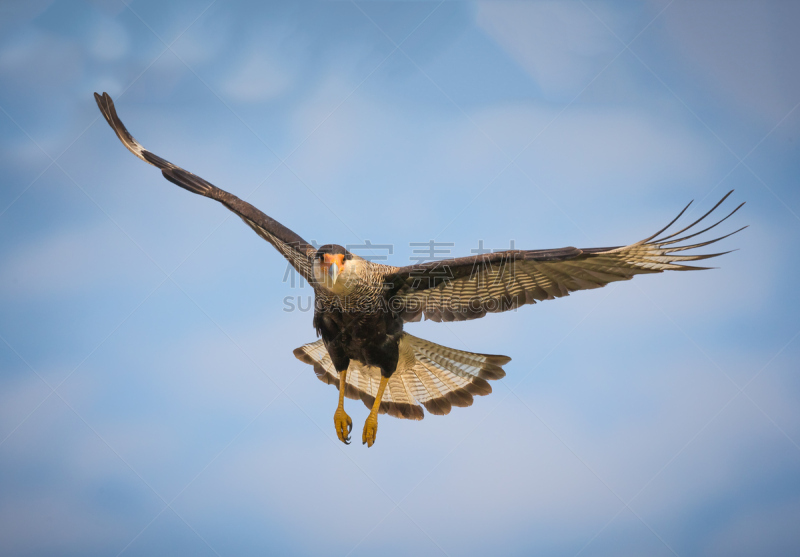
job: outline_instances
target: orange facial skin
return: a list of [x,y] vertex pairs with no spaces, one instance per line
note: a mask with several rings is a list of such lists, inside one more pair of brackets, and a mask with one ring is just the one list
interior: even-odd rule
[[324,254],[322,263],[321,268],[327,273],[330,266],[335,262],[340,270],[344,267],[345,255],[343,254]]

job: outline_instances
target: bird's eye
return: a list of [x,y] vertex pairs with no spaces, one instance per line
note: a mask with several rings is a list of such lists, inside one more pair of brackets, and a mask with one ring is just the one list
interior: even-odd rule
[[352,254],[348,253],[345,255],[345,259],[347,260],[351,260],[352,258]]

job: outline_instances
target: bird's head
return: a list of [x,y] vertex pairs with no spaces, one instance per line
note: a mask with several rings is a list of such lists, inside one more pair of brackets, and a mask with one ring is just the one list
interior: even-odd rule
[[316,283],[337,294],[347,294],[356,283],[359,277],[358,272],[362,259],[351,253],[341,246],[328,244],[319,248],[314,256],[313,273]]

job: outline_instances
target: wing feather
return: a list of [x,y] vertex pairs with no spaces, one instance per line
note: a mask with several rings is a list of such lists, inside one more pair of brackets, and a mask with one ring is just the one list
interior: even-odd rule
[[119,118],[111,98],[106,92],[101,95],[94,93],[95,99],[102,114],[125,147],[140,159],[160,169],[167,180],[191,192],[217,200],[237,215],[261,237],[274,246],[307,281],[313,280],[312,272],[313,256],[317,250],[295,233],[248,203],[197,176],[146,150],[130,133]]
[[[730,196],[730,191],[706,213],[687,226],[666,236],[661,236],[674,225],[691,204],[687,205],[667,226],[641,241],[622,247],[577,249],[573,247],[551,250],[522,251],[515,250],[397,268],[384,279],[390,284],[389,295],[394,298],[391,307],[399,307],[403,320],[414,321],[424,317],[436,321],[451,321],[480,318],[489,312],[500,312],[545,300],[566,296],[575,291],[602,287],[611,282],[630,279],[637,274],[659,273],[668,270],[703,270],[709,267],[690,266],[683,263],[714,258],[730,252],[689,255],[677,253],[714,244],[746,228],[742,228],[717,238],[686,245],[677,245],[709,231],[728,219],[742,207],[743,202],[720,220],[700,231],[681,236],[706,219]],[[443,267],[450,270],[446,277],[440,271]]]

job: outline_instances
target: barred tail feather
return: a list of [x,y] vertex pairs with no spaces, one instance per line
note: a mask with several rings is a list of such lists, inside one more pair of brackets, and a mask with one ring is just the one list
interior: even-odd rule
[[[464,407],[472,405],[475,396],[489,395],[493,391],[487,380],[495,380],[506,376],[502,366],[510,361],[510,357],[475,353],[445,347],[404,333],[400,341],[400,357],[397,369],[390,379],[381,401],[379,412],[406,419],[421,420],[424,416],[422,405],[430,414],[447,415],[453,406]],[[380,378],[380,372],[378,368],[352,361],[346,376],[345,396],[351,399],[361,399],[368,408],[373,406]],[[339,376],[321,339],[296,349],[293,354],[300,360],[313,366],[316,375],[323,382],[339,387]]]

